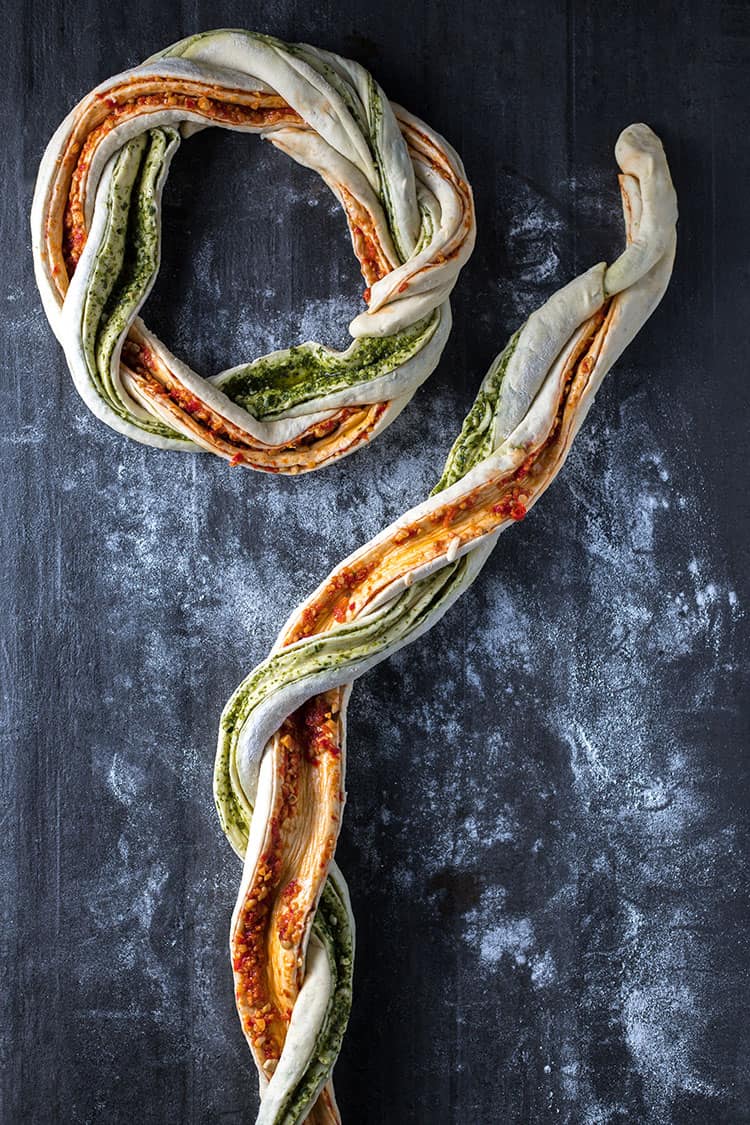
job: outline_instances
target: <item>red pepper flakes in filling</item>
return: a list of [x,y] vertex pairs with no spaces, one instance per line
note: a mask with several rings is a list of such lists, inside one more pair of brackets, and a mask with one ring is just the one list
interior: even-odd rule
[[537,459],[538,453],[531,453],[514,473],[514,479],[519,480],[523,479],[527,476]]
[[306,916],[306,911],[294,905],[294,900],[303,888],[298,880],[294,879],[289,882],[280,896],[282,905],[277,922],[277,934],[282,948],[289,949],[293,948],[300,940]]
[[516,521],[522,520],[527,515],[527,509],[525,501],[520,499],[518,495],[513,494],[509,494],[491,508],[492,514],[510,518]]
[[374,562],[355,569],[344,568],[341,573],[334,578],[330,584],[331,589],[346,590],[352,590],[369,576],[376,564]]
[[[340,184],[339,189],[342,203],[347,216],[355,252],[360,264],[362,274],[369,286],[388,274],[392,268],[377,240],[377,236],[370,216],[346,189]],[[365,292],[365,300],[369,301],[369,287]],[[366,222],[370,225],[366,228],[362,224]]]
[[292,641],[307,638],[315,633],[318,615],[318,610],[314,607],[306,607],[300,616],[299,626],[294,630],[291,639],[285,643],[292,643]]
[[430,521],[434,524],[438,524],[447,529],[452,523],[459,509],[459,504],[447,505],[444,509],[439,509],[430,516]]
[[401,529],[394,535],[393,540],[395,544],[402,544],[419,534],[419,528],[415,525]]
[[338,743],[338,723],[325,697],[316,696],[303,707],[303,723],[306,734],[306,758],[312,764],[317,766],[320,762],[319,755],[328,754],[336,758],[340,757],[341,749]]

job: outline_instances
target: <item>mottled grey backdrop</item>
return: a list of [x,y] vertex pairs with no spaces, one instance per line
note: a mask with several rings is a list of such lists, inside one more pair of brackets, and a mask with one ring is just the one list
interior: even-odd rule
[[[290,608],[342,557],[429,490],[488,362],[526,314],[577,271],[619,250],[622,238],[612,147],[623,125],[645,119],[663,136],[681,200],[677,269],[665,301],[609,379],[560,480],[526,522],[504,537],[477,584],[431,635],[368,675],[352,696],[349,798],[340,851],[360,926],[355,1009],[335,1079],[347,1123],[715,1123],[747,1121],[746,724],[741,712],[747,642],[748,225],[750,5],[739,2],[466,5],[402,0],[307,3],[14,3],[4,6],[2,137],[2,398],[3,830],[3,1122],[246,1123],[255,1115],[255,1076],[234,1011],[225,937],[240,870],[217,826],[210,790],[219,709],[239,679],[263,656]],[[369,66],[391,95],[445,134],[462,153],[477,196],[479,242],[454,294],[455,328],[440,368],[386,435],[342,465],[297,481],[253,475],[209,457],[155,452],[111,433],[84,410],[42,314],[32,275],[27,218],[36,165],[57,121],[97,82],[184,35],[217,25],[248,26],[332,48]],[[183,144],[165,192],[165,256],[146,319],[178,353],[204,374],[307,337],[343,343],[362,288],[338,209],[321,182],[254,138],[209,131]]]

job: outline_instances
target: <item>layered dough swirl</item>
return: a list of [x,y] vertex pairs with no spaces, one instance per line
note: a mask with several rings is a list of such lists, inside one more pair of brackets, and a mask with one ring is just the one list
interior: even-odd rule
[[[56,130],[41,162],[32,209],[32,239],[36,276],[47,317],[64,350],[77,390],[97,417],[122,434],[159,448],[208,451],[258,470],[293,474],[309,471],[357,450],[394,420],[438,362],[450,330],[450,292],[475,243],[474,203],[460,158],[441,136],[390,100],[363,66],[329,52],[240,30],[218,30],[187,38],[134,68],[109,79],[85,97]],[[341,202],[364,278],[367,308],[349,325],[353,343],[342,353],[309,341],[204,378],[168,351],[138,316],[160,268],[161,199],[171,160],[183,137],[210,125],[258,134],[321,176]]]
[[502,531],[525,516],[559,472],[602,379],[660,301],[670,277],[675,249],[676,199],[662,145],[647,125],[627,127],[616,144],[628,246],[613,265],[597,264],[554,295],[526,321],[491,365],[432,494],[338,566],[288,620],[268,657],[242,681],[223,711],[215,772],[215,796],[224,831],[245,865],[231,928],[231,948],[238,1012],[261,1077],[260,1123],[338,1122],[331,1080],[351,1001],[354,925],[344,880],[333,859],[343,806],[346,707],[353,679],[429,629],[477,576]]

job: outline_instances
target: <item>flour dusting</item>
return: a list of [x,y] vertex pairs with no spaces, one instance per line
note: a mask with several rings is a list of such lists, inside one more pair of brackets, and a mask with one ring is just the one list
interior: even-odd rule
[[[418,759],[402,782],[386,786],[387,831],[406,851],[405,863],[391,876],[396,904],[423,893],[441,921],[433,941],[459,940],[497,1018],[500,1041],[542,1045],[538,1070],[551,1112],[595,1125],[620,1121],[624,1106],[639,1106],[643,1120],[668,1125],[686,1097],[726,1097],[722,1075],[705,1071],[706,1045],[727,998],[712,972],[711,918],[739,861],[733,831],[716,831],[718,812],[700,728],[721,707],[743,606],[710,541],[694,481],[676,459],[658,447],[641,394],[623,401],[616,421],[592,419],[571,456],[564,475],[522,526],[503,537],[482,576],[420,652],[396,655],[376,696],[369,681],[356,687],[352,706],[376,710],[384,753],[403,756],[404,740],[419,739]],[[378,854],[380,830],[348,810],[359,852]],[[544,1021],[525,1039],[544,1011],[545,999],[567,1012],[547,1042]],[[413,717],[406,732],[388,713],[392,689]],[[508,997],[523,996],[523,1034],[507,1015]],[[441,689],[425,696],[423,682],[432,661],[438,661]],[[368,744],[367,727],[353,719],[352,755]],[[582,972],[578,1003],[564,1007],[571,974]],[[609,1058],[607,1083],[601,1078],[602,1057]],[[418,823],[407,836],[401,816]]]
[[[686,441],[693,404],[663,406],[647,344],[632,369],[626,356],[610,377],[560,479],[525,521],[503,536],[479,580],[430,635],[371,672],[354,689],[349,717],[348,804],[339,852],[360,926],[354,1014],[339,1069],[346,1105],[366,1102],[373,1121],[396,1089],[435,1120],[434,1104],[463,1106],[470,1120],[525,1120],[611,1125],[722,1120],[735,1094],[742,936],[730,925],[744,886],[737,799],[708,751],[723,752],[736,711],[746,607],[715,531],[697,454]],[[553,198],[505,172],[497,182],[498,236],[488,229],[456,293],[456,325],[440,369],[388,432],[342,465],[296,481],[256,475],[206,457],[147,450],[106,430],[78,401],[27,274],[5,292],[9,379],[3,388],[10,423],[0,436],[23,492],[25,519],[9,514],[23,643],[15,654],[21,689],[8,730],[24,732],[21,750],[7,759],[27,787],[25,836],[12,885],[30,887],[20,996],[41,995],[61,1090],[83,1056],[95,1060],[99,1089],[60,1095],[85,1121],[110,1119],[114,1103],[166,1105],[177,1120],[245,1120],[252,1067],[236,1021],[225,942],[240,870],[219,831],[210,790],[220,707],[243,676],[266,654],[285,618],[336,563],[429,492],[489,357],[530,311],[592,257]],[[245,150],[254,172],[200,134],[192,163],[176,164],[165,198],[165,256],[145,320],[179,356],[204,375],[308,338],[346,347],[348,322],[361,308],[362,285],[339,208],[322,183],[252,140]],[[576,228],[618,244],[612,196],[582,176],[576,184]],[[245,204],[227,225],[227,183]],[[669,313],[659,309],[653,331],[668,334]],[[140,1088],[112,1093],[123,1074]]]

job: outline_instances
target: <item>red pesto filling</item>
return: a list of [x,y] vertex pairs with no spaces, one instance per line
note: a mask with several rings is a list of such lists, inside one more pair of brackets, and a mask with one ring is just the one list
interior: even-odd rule
[[[328,587],[329,590],[353,592],[376,569],[376,562],[371,562],[355,568],[346,568],[332,579]],[[317,632],[317,622],[325,607],[324,603],[316,606],[309,606],[302,611],[298,625],[286,640],[285,646],[313,635]],[[347,613],[345,606],[334,610],[334,616],[337,621],[344,621]],[[349,608],[353,608],[355,603],[350,603]]]
[[[335,455],[348,451],[357,444],[368,441],[371,432],[388,406],[388,402],[377,404],[373,411],[372,405],[358,407],[341,407],[334,417],[315,426],[314,429],[303,434],[283,449],[290,451],[312,449],[315,445],[340,428],[352,416],[361,415],[362,421],[349,442],[333,449],[331,453],[319,460],[320,465]],[[255,463],[252,452],[248,454],[237,453],[230,461],[230,465],[246,464],[252,467]],[[281,472],[283,467],[274,467],[264,463],[261,467],[272,472]]]
[[270,1045],[265,1034],[268,1023],[281,1020],[281,1014],[270,1002],[265,968],[268,921],[273,899],[269,896],[277,881],[281,858],[273,853],[278,841],[278,820],[275,816],[270,822],[271,835],[270,848],[260,859],[254,885],[244,905],[242,915],[232,943],[234,972],[237,976],[236,985],[237,1002],[241,1012],[244,1026],[257,1049],[267,1048],[266,1057],[277,1057],[277,1053]]
[[[578,376],[587,377],[595,365],[595,357],[580,354],[589,348],[608,316],[610,305],[606,304],[594,318],[590,331],[580,345],[579,358],[571,364],[563,386],[555,419],[546,440],[524,460],[505,482],[501,481],[496,485],[480,485],[474,492],[455,504],[449,504],[429,516],[429,522],[449,530],[456,516],[481,505],[481,493],[496,488],[502,495],[488,508],[491,515],[520,522],[526,516],[533,489],[532,485],[525,488],[520,484],[555,442],[560,432],[574,379]],[[302,612],[298,623],[286,640],[285,645],[313,635],[318,631],[317,623],[326,611],[331,613],[335,621],[343,622],[356,607],[356,602],[350,600],[346,602],[336,596],[338,591],[352,593],[378,568],[380,560],[376,559],[355,568],[347,568],[331,579],[316,604],[306,607]],[[390,542],[401,545],[423,533],[424,525],[417,524],[398,529]],[[481,534],[485,534],[492,529],[480,525]],[[331,610],[331,604],[334,600],[339,602]]]
[[301,928],[304,922],[305,911],[295,905],[294,901],[302,889],[301,885],[298,880],[292,879],[285,888],[280,897],[282,905],[277,924],[277,931],[280,943],[283,948],[291,949],[299,939]]
[[[124,117],[133,115],[144,107],[153,110],[179,108],[199,113],[213,121],[234,125],[247,124],[260,127],[276,124],[281,121],[301,124],[301,119],[296,112],[279,98],[273,99],[283,104],[270,107],[247,106],[204,95],[192,96],[171,91],[168,86],[158,93],[142,95],[120,103],[110,94],[96,96],[112,110],[105,120],[90,133],[84,143],[72,178],[63,221],[63,255],[69,277],[73,274],[86,240],[86,231],[81,196],[81,184],[97,145]],[[70,150],[74,155],[79,142],[74,142]]]
[[374,238],[359,225],[352,225],[351,230],[354,237],[355,249],[361,268],[362,274],[368,284],[363,295],[365,301],[369,302],[371,295],[371,290],[370,286],[390,272],[390,267],[384,262],[380,248]]
[[370,300],[370,285],[387,275],[391,270],[391,266],[377,239],[376,231],[369,213],[342,184],[338,184],[338,189],[351,234],[356,255],[360,263],[362,273],[368,286],[364,294],[365,302]]
[[325,701],[324,697],[316,696],[306,704],[302,721],[306,733],[305,744],[305,754],[307,761],[317,767],[323,755],[328,754],[337,759],[341,757],[341,748],[338,741],[338,727],[333,719],[333,715],[330,705]]
[[308,908],[294,902],[304,889],[297,879],[289,880],[279,897],[278,892],[284,847],[283,830],[287,822],[295,815],[298,797],[301,763],[303,758],[314,766],[320,765],[320,755],[327,753],[338,759],[342,750],[332,735],[338,728],[330,706],[320,697],[314,697],[286,720],[278,732],[283,752],[279,768],[282,779],[281,793],[269,822],[269,844],[259,859],[255,878],[248,892],[240,914],[240,920],[232,940],[233,968],[236,975],[236,996],[244,1026],[255,1048],[267,1059],[278,1058],[285,1032],[282,1025],[288,1024],[290,1014],[280,1012],[270,1001],[268,977],[268,947],[270,919],[277,896],[282,900],[277,932],[282,948],[292,948],[301,941]]
[[281,848],[281,830],[293,807],[296,798],[300,759],[295,740],[297,724],[291,716],[283,725],[279,733],[283,750],[281,770],[283,779],[280,797],[268,824],[269,845],[259,859],[253,884],[248,890],[232,942],[233,963],[237,1001],[244,1027],[256,1049],[262,1052],[265,1058],[278,1058],[279,1052],[274,1036],[268,1036],[269,1025],[288,1021],[270,1001],[267,973],[267,947],[269,922],[282,861]]

